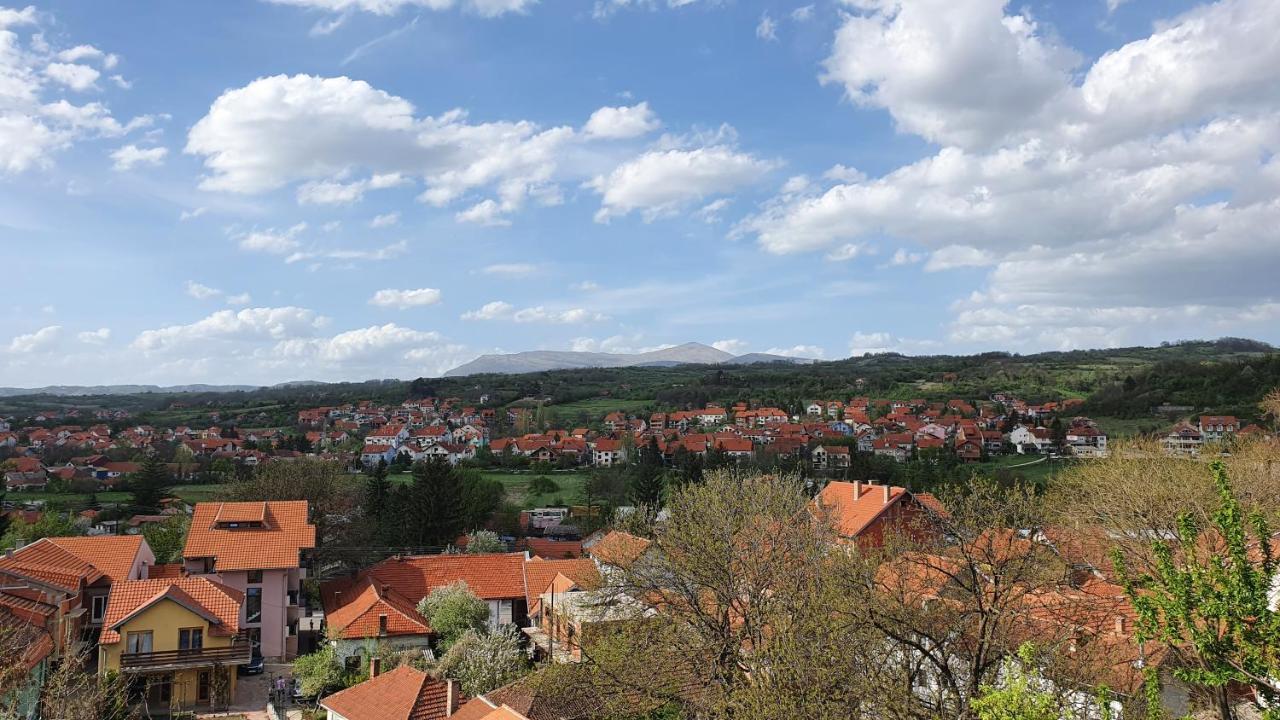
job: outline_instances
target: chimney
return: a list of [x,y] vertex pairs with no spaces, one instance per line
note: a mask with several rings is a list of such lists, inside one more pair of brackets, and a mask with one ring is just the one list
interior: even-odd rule
[[455,680],[451,678],[446,680],[446,717],[453,715],[458,706],[459,694],[455,689]]
[[861,481],[857,481],[854,483],[853,494],[854,500],[860,499],[862,492],[862,485]]
[[888,483],[883,486],[883,504],[887,505],[890,501],[891,493],[891,487]]
[[388,616],[385,614],[379,614],[378,619],[379,635],[384,637],[387,633],[388,623]]
[[376,656],[370,657],[370,670],[369,674],[371,679],[379,676],[381,668],[381,658]]

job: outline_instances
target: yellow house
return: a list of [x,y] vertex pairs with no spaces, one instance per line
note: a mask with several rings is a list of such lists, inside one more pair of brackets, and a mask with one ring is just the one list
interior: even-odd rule
[[204,578],[186,577],[118,582],[112,586],[99,645],[99,672],[119,672],[129,678],[136,695],[154,709],[176,710],[197,707],[221,708],[228,705],[235,692],[236,676],[235,667],[250,661],[251,643],[240,631],[239,622],[244,596],[241,592]]

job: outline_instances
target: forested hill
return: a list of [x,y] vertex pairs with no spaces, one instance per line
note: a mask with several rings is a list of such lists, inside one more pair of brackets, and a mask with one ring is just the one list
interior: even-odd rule
[[628,406],[680,407],[745,399],[794,409],[815,398],[838,398],[862,395],[895,399],[979,398],[1006,391],[1033,403],[1070,397],[1087,398],[1087,412],[1118,417],[1148,416],[1151,407],[1166,403],[1223,412],[1253,407],[1267,389],[1280,385],[1280,352],[1265,343],[1231,338],[1214,341],[1189,341],[1159,346],[1030,354],[991,353],[969,356],[907,356],[891,353],[799,366],[782,363],[747,365],[694,365],[561,370],[515,375],[496,375],[283,386],[236,392],[155,393],[73,397],[42,395],[0,398],[0,414],[18,414],[71,407],[124,409],[137,417],[197,422],[219,408],[222,421],[252,426],[291,424],[296,409],[363,400],[398,402],[410,397],[458,397],[471,404],[504,405],[515,403],[560,405],[588,401],[602,405],[625,400]]

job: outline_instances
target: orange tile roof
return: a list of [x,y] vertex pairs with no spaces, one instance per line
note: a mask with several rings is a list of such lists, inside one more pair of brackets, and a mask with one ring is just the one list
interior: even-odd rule
[[[910,495],[901,487],[834,481],[827,484],[814,501],[818,506],[830,512],[836,530],[842,537],[851,538],[856,537],[887,509]],[[887,503],[885,499],[885,490],[887,486],[889,492]]]
[[123,535],[121,536],[98,536],[49,538],[51,542],[94,566],[114,582],[127,580],[139,553],[142,551],[144,540],[141,535]]
[[481,720],[497,709],[497,707],[482,697],[478,697],[469,701],[463,705],[451,716],[451,720]]
[[634,562],[642,556],[651,544],[649,540],[620,531],[614,530],[605,535],[594,545],[586,550],[590,555],[604,563],[623,567]]
[[82,584],[87,585],[107,576],[104,572],[77,555],[61,547],[50,539],[45,538],[17,550],[10,556],[0,557],[0,572],[9,572],[20,577],[30,578],[75,593],[81,589]]
[[564,575],[583,587],[589,587],[599,583],[599,575],[593,560],[587,559],[548,560],[536,558],[525,563],[526,591],[527,608],[532,612],[541,595],[549,588],[557,575]]
[[321,706],[350,720],[436,720],[449,716],[449,682],[433,679],[428,675],[407,665],[402,665],[390,671],[322,699]]
[[321,590],[328,636],[332,638],[351,639],[378,637],[381,633],[379,616],[387,616],[386,636],[426,635],[432,632],[427,622],[417,611],[414,602],[396,590],[368,575],[352,583],[340,581],[325,584]]
[[186,577],[177,579],[152,579],[117,582],[113,586],[109,597],[100,640],[101,645],[119,642],[118,625],[141,610],[163,600],[173,601],[209,619],[213,633],[233,635],[239,632],[239,618],[244,596],[241,592],[202,577]]
[[[307,522],[308,506],[306,501],[270,501],[251,503],[196,503],[183,556],[187,558],[214,557],[216,570],[285,569],[299,567],[299,551],[315,547],[315,527]],[[217,522],[252,522],[245,517],[260,512],[264,526],[230,529],[216,527]],[[232,521],[225,518],[241,518]]]
[[524,597],[524,553],[501,553],[480,555],[435,555],[395,557],[382,561],[365,572],[414,601],[426,596],[433,589],[462,579],[477,596],[483,599],[511,599]]

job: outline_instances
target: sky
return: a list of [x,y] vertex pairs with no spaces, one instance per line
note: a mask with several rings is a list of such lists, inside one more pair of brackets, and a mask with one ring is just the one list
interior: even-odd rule
[[52,0],[0,7],[0,245],[7,270],[0,312],[0,385],[244,383],[435,376],[482,353],[543,349],[633,352],[697,340],[733,353],[766,352],[830,359],[883,351],[923,354],[1111,347],[1230,335],[1280,343],[1280,7],[1274,0],[812,0],[213,0],[184,2]]

